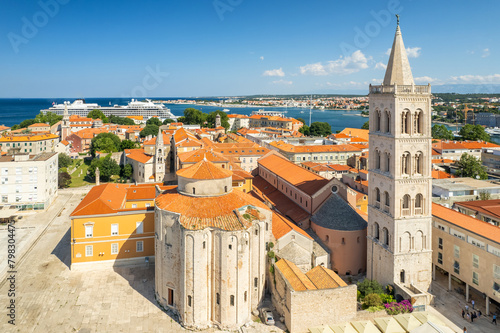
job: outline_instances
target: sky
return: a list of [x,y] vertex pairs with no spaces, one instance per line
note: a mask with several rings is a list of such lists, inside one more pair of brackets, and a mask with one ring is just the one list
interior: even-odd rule
[[499,41],[500,27],[497,16],[500,11],[500,3],[493,1],[444,1],[410,0],[368,1],[312,0],[308,1],[284,0],[135,0],[48,0],[32,1],[3,0],[0,21],[0,98],[57,97],[79,98],[102,97],[177,97],[232,96],[258,94],[367,93],[368,85],[381,83],[396,28],[396,13],[400,15],[400,26],[416,83],[437,85],[460,84],[478,84],[484,86],[500,83]]

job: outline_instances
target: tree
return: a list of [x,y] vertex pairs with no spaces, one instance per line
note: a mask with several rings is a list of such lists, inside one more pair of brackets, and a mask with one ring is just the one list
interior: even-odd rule
[[125,117],[120,117],[112,115],[110,115],[109,118],[109,122],[112,123],[120,125],[135,125],[135,123],[132,119]]
[[26,128],[31,125],[36,123],[36,120],[34,119],[25,119],[27,120],[23,120],[19,125],[19,128]]
[[375,293],[371,293],[367,295],[366,295],[364,299],[364,306],[368,308],[368,307],[377,306],[382,306],[383,304],[382,300],[380,295]]
[[193,108],[186,108],[184,111],[184,116],[182,121],[184,124],[188,124],[193,125],[198,124],[202,127],[206,121],[207,115],[201,111]]
[[140,135],[141,137],[145,137],[149,135],[155,136],[158,134],[159,128],[157,125],[151,124],[149,126],[148,124],[145,128],[141,130]]
[[206,126],[210,128],[214,128],[215,126],[215,120],[217,115],[220,115],[221,119],[221,126],[223,126],[226,130],[229,129],[230,125],[228,120],[229,120],[227,113],[226,113],[222,111],[218,110],[208,114],[206,118],[206,122],[207,122]]
[[362,125],[361,129],[369,130],[369,121],[367,121]]
[[106,153],[110,153],[119,151],[121,146],[121,142],[120,138],[116,135],[112,133],[100,133],[95,137],[91,140],[90,151],[93,157],[95,156],[95,152],[98,151]]
[[127,164],[123,167],[122,172],[122,176],[130,179],[133,173],[133,168],[131,164]]
[[475,125],[467,124],[460,129],[459,134],[464,140],[468,140],[475,141],[479,140],[484,141],[490,141],[490,136],[489,134],[485,132],[484,128],[480,125]]
[[432,138],[436,139],[449,140],[453,140],[454,138],[453,132],[451,130],[447,129],[445,125],[436,124],[432,126]]
[[111,154],[109,154],[102,158],[94,158],[91,163],[88,169],[88,173],[89,173],[91,177],[95,177],[95,171],[98,166],[100,173],[100,179],[104,181],[109,180],[111,176],[120,174],[121,169],[115,160],[111,158]]
[[130,140],[122,140],[120,144],[120,149],[118,150],[122,151],[126,149],[133,149],[138,148],[138,143],[135,142]]
[[483,179],[487,179],[488,177],[485,167],[482,165],[481,161],[473,156],[466,153],[463,153],[460,159],[456,163],[457,168],[456,175],[460,177],[467,177]]
[[100,119],[104,122],[102,123],[109,123],[109,119],[106,117],[102,111],[98,109],[93,109],[95,110],[90,111],[88,115],[86,116],[89,118],[96,119]]
[[364,279],[363,282],[358,283],[358,289],[361,293],[362,297],[363,296],[375,293],[375,294],[379,294],[383,293],[383,289],[382,285],[375,280]]
[[318,136],[325,137],[331,134],[332,133],[331,129],[331,125],[326,122],[313,122],[310,127],[310,135],[313,136]]
[[146,125],[155,125],[159,127],[160,126],[162,126],[162,122],[157,118],[156,117],[152,117],[147,120]]
[[297,118],[296,120],[301,121],[305,126],[306,124],[306,123],[304,119],[302,118]]
[[304,124],[299,130],[299,132],[305,135],[305,136],[309,136],[310,134],[310,130],[309,126]]
[[165,125],[175,122],[175,120],[173,119],[168,118],[163,121],[163,125]]
[[63,116],[60,116],[55,113],[49,111],[44,114],[45,113],[41,112],[35,117],[35,122],[38,123],[47,123],[51,126],[62,120]]
[[66,172],[59,172],[58,175],[58,187],[61,188],[68,188],[71,183],[71,176]]
[[67,168],[72,162],[71,158],[67,155],[63,153],[60,153],[58,157],[58,168]]

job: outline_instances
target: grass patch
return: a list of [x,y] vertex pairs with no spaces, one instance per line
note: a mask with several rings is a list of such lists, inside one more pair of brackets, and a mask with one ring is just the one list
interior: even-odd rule
[[87,171],[89,166],[85,163],[81,163],[81,164],[71,175],[71,183],[68,187],[79,187],[91,184],[89,177],[87,175]]

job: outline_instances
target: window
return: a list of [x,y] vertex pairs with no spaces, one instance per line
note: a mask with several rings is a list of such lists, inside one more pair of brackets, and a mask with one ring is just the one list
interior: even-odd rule
[[374,237],[378,242],[379,238],[379,227],[378,223],[375,222],[374,227]]
[[478,268],[479,268],[479,257],[477,255],[473,254],[472,254],[472,259],[473,259],[472,261],[473,267]]
[[358,235],[357,239],[357,243],[360,243],[360,237]]
[[207,248],[206,247],[206,241],[203,241],[203,249]]
[[325,242],[328,243],[329,243],[329,235],[326,235],[326,237]]
[[118,243],[112,243],[111,246],[111,254],[118,254]]
[[174,290],[170,288],[168,288],[168,304],[169,306],[173,306],[174,304]]
[[458,274],[460,273],[460,265],[458,261],[454,261],[454,272]]
[[473,272],[473,276],[472,280],[474,284],[478,285],[478,274],[477,272]]
[[439,249],[443,249],[443,240],[442,238],[438,238],[438,247]]
[[143,223],[141,220],[140,222],[136,222],[136,233],[138,234],[142,234],[143,232]]
[[8,201],[8,196],[6,195],[2,195],[2,203],[7,203]]
[[389,246],[389,237],[388,228],[387,230],[384,226],[383,230],[384,240],[384,244],[387,246]]
[[400,283],[403,283],[404,285],[405,281],[405,271],[403,270],[401,270],[400,275]]
[[494,281],[493,288],[494,290],[498,292],[500,291],[500,284],[499,284],[495,282]]
[[146,202],[145,207],[149,207],[152,205],[149,203],[147,203]]
[[225,186],[224,188],[224,192],[228,192],[228,186]]
[[258,286],[258,278],[254,278],[254,287],[257,288]]
[[136,252],[143,252],[143,241],[137,241],[136,244]]
[[386,192],[384,192],[385,196],[385,204],[388,208],[390,205],[390,199],[389,194],[386,190]]
[[92,256],[93,256],[93,247],[92,245],[88,245],[85,247],[86,251],[86,255],[87,257]]
[[86,238],[92,238],[93,236],[93,225],[86,225],[85,228],[85,232]]
[[417,194],[415,198],[415,213],[418,214],[423,214],[423,195],[421,194]]
[[454,245],[454,257],[458,259],[460,258],[460,247],[456,245]]
[[193,186],[192,190],[192,194],[197,194],[195,192],[195,188]]
[[345,238],[342,238],[341,243],[341,244],[345,244]]
[[233,306],[235,305],[235,299],[234,295],[230,295],[230,305]]
[[132,204],[132,208],[137,208],[137,204]]
[[442,265],[443,263],[443,256],[441,252],[438,252],[438,263]]
[[191,307],[192,305],[192,297],[190,294],[188,297],[188,306]]
[[247,291],[245,291],[244,294],[244,300],[246,303],[247,299]]
[[498,266],[494,264],[493,265],[493,275],[495,279],[500,279],[500,266]]
[[111,235],[114,236],[118,235],[118,229],[119,231],[118,226],[120,225],[116,224],[111,224]]
[[232,245],[230,243],[228,247],[230,251],[231,249],[232,251]]

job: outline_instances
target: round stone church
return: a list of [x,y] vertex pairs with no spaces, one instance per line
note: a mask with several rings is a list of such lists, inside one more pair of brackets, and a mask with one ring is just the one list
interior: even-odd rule
[[264,294],[266,270],[266,242],[270,241],[272,236],[271,229],[272,212],[262,203],[248,194],[232,189],[232,171],[218,167],[205,159],[194,165],[178,171],[178,186],[161,194],[156,198],[155,217],[156,249],[155,262],[155,288],[157,299],[162,306],[170,308],[177,312],[183,325],[188,328],[204,328],[214,326],[232,329],[237,328],[251,320],[251,314],[258,306]]

